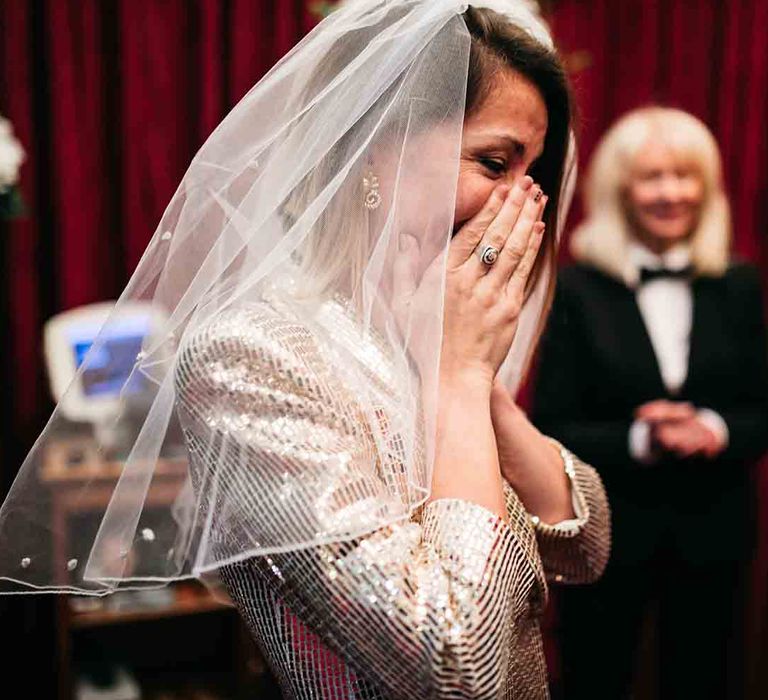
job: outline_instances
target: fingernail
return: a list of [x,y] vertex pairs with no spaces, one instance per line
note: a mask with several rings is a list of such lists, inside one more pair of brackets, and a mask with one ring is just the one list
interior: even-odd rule
[[538,203],[541,199],[543,195],[543,191],[539,188],[537,188],[533,193],[532,197],[534,202]]
[[526,175],[519,181],[520,187],[523,191],[527,191],[532,186],[534,181],[530,176]]

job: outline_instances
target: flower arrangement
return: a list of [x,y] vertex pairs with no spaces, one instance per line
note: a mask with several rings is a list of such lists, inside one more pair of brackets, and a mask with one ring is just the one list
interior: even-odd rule
[[18,187],[19,169],[25,157],[24,149],[14,135],[11,124],[8,120],[0,116],[0,219],[8,219],[20,216],[24,213],[23,203]]

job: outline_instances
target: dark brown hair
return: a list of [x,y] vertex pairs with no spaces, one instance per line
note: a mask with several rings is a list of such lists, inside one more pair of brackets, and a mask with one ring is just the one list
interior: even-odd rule
[[[547,233],[529,285],[530,291],[547,261],[555,270],[557,251],[558,209],[574,112],[570,85],[562,62],[557,52],[538,42],[527,32],[511,23],[503,16],[491,10],[470,7],[463,15],[471,40],[465,111],[467,117],[480,107],[494,86],[498,71],[513,70],[528,79],[540,92],[547,108],[548,125],[543,152],[529,173],[549,197],[547,208],[544,217]],[[554,274],[547,299],[547,309],[554,293]]]
[[[464,110],[465,118],[481,106],[494,87],[497,73],[512,69],[532,82],[542,95],[548,114],[548,124],[543,153],[529,173],[549,197],[545,219],[548,232],[530,278],[529,292],[548,262],[554,270],[556,255],[557,214],[573,112],[569,84],[559,56],[502,15],[487,9],[469,8],[462,16],[470,36],[470,50]],[[338,171],[339,164],[350,160],[350,146],[359,130],[379,130],[380,111],[370,108],[330,149],[316,169],[314,179],[301,184],[287,201],[282,213],[291,226],[297,211],[302,211],[306,204]],[[347,43],[339,41],[320,62],[306,89],[305,102],[311,103],[320,87],[327,85],[355,56]],[[304,257],[308,260],[321,260],[323,270],[333,266],[326,261],[358,259],[353,252],[339,253],[338,239],[318,234],[308,240],[317,247]],[[357,47],[363,44],[359,37],[366,36],[371,42],[383,31],[380,22],[372,21],[355,32],[356,39],[352,46]],[[423,118],[431,107],[434,124],[446,119],[446,106],[439,102],[430,103],[420,103]],[[388,87],[376,102],[384,103],[394,100],[406,74],[402,74]],[[358,169],[352,171],[347,179],[360,189],[353,195],[362,200],[362,172],[366,165],[361,158]],[[339,230],[337,222],[331,223],[325,214],[318,222],[317,232]],[[547,308],[553,295],[553,282],[548,291]],[[348,217],[348,209],[339,209],[341,218]],[[386,139],[390,134],[382,129],[379,138]],[[392,16],[386,15],[382,21],[392,23]],[[378,143],[377,138],[368,149],[373,150]],[[402,13],[408,12],[408,6],[403,4]],[[439,94],[439,90],[433,87],[432,93]]]

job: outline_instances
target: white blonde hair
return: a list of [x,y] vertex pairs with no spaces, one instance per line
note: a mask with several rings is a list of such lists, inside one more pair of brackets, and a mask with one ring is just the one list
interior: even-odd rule
[[627,247],[632,235],[623,196],[634,158],[651,141],[668,146],[677,156],[694,165],[704,184],[704,199],[696,227],[690,236],[691,262],[696,274],[706,276],[721,276],[728,266],[731,231],[729,204],[723,187],[721,157],[714,136],[702,121],[681,110],[655,106],[633,110],[618,120],[609,130],[597,146],[588,171],[584,188],[586,218],[573,234],[571,241],[571,251],[576,260],[590,264],[631,286],[637,283],[638,272],[629,259]]

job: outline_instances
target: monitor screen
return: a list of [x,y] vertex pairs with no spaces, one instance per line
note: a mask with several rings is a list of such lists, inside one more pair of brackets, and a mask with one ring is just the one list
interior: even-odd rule
[[[149,330],[149,318],[133,317],[110,324],[103,332],[95,349],[89,354],[100,328],[99,324],[91,323],[73,324],[68,333],[70,343],[78,370],[82,369],[81,381],[82,391],[85,396],[118,396],[123,389],[130,393],[140,392],[145,385],[141,373],[131,374],[134,368],[137,355],[141,350],[143,341]],[[130,384],[126,384],[130,376]]]

